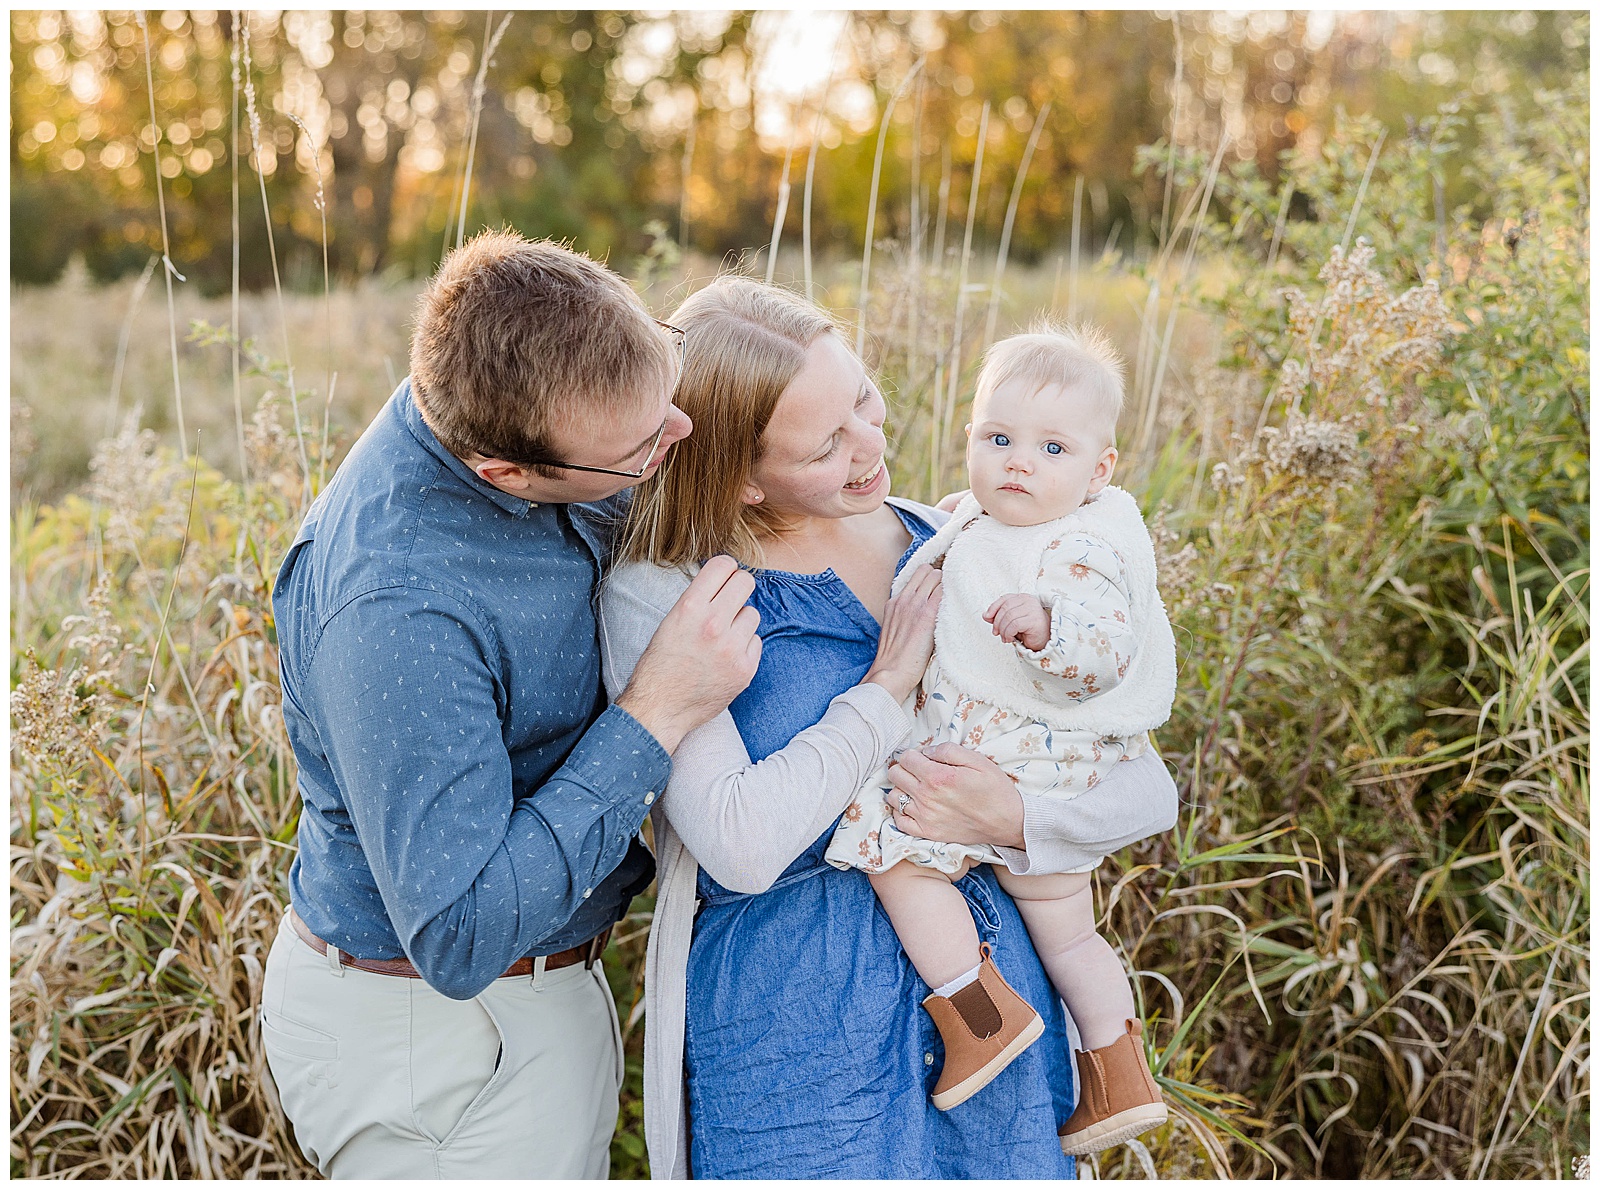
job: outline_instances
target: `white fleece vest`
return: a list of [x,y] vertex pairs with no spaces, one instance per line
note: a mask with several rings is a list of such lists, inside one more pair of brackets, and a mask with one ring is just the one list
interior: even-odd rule
[[[1064,517],[1035,526],[1010,527],[985,514],[971,495],[963,499],[948,522],[913,553],[893,584],[897,594],[916,567],[944,557],[941,601],[935,629],[935,660],[965,694],[1049,725],[1052,729],[1128,737],[1160,726],[1170,715],[1176,687],[1175,642],[1157,587],[1153,545],[1135,500],[1122,489],[1108,485],[1097,498]],[[1038,578],[1046,545],[1060,537],[1080,534],[1091,536],[1111,547],[1122,563],[1138,640],[1128,669],[1118,686],[1081,702],[1052,702],[1036,684],[1041,672],[1018,655],[1013,645],[1002,642],[981,616],[995,600],[1012,593],[1035,594],[1048,602],[1053,592],[1038,590]]]

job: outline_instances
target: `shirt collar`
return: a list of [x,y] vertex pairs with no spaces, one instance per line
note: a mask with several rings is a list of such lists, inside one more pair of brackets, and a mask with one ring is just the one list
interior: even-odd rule
[[511,515],[524,518],[537,504],[506,492],[482,480],[459,458],[443,446],[423,419],[412,390],[411,381],[408,375],[401,383],[392,398],[404,424],[420,444],[440,461],[461,481]]

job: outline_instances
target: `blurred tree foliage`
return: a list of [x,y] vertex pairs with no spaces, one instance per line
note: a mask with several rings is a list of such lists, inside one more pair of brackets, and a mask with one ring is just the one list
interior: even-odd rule
[[[1251,162],[1273,184],[1285,149],[1316,150],[1341,111],[1372,116],[1398,135],[1411,115],[1453,100],[1464,114],[1527,114],[1535,88],[1555,86],[1589,59],[1587,12],[1277,13],[1005,12],[855,12],[842,26],[832,14],[741,13],[515,12],[488,66],[474,143],[472,109],[483,50],[504,14],[405,11],[234,13],[171,10],[160,13],[20,11],[11,15],[12,280],[50,282],[76,252],[100,279],[138,270],[161,241],[153,156],[159,149],[174,263],[209,293],[230,285],[233,146],[240,145],[240,277],[250,289],[270,283],[272,271],[242,84],[256,89],[262,175],[279,255],[292,285],[320,281],[322,196],[336,275],[426,274],[453,238],[465,158],[473,154],[467,228],[507,222],[530,234],[563,237],[594,253],[629,257],[647,246],[646,223],[661,221],[685,244],[714,255],[767,243],[786,157],[795,191],[785,234],[798,235],[807,151],[820,128],[811,229],[821,251],[858,251],[879,117],[917,60],[925,67],[895,112],[882,178],[880,233],[906,235],[914,183],[924,228],[936,222],[939,202],[960,234],[983,103],[991,105],[978,211],[980,239],[997,235],[1024,145],[1040,108],[1052,104],[1021,199],[1012,252],[1024,260],[1058,249],[1069,239],[1077,180],[1084,179],[1083,243],[1148,244],[1159,232],[1165,197],[1155,172],[1135,174],[1134,147],[1159,140],[1211,154],[1225,131],[1228,159]],[[1439,179],[1442,203],[1473,199],[1469,144]],[[815,53],[803,33],[830,30]]]

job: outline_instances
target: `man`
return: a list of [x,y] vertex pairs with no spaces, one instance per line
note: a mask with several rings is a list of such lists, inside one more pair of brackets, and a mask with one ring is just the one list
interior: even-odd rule
[[607,549],[602,501],[650,474],[691,423],[670,401],[681,362],[681,334],[656,323],[622,279],[579,254],[505,233],[485,233],[449,256],[420,300],[409,374],[311,509],[282,567],[274,594],[286,725],[299,765],[302,814],[287,913],[267,963],[261,1022],[266,1055],[301,1148],[322,1173],[337,1177],[605,1177],[623,1062],[614,1006],[597,960],[611,928],[654,872],[637,835],[683,735],[721,710],[749,682],[760,656],[750,577],[724,558],[709,563],[659,630],[622,697],[605,706],[592,598]]

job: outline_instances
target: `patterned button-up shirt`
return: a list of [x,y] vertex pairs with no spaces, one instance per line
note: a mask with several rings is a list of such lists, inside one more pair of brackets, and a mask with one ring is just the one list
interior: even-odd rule
[[433,987],[459,1000],[479,993],[519,957],[553,953],[589,939],[621,916],[654,869],[636,833],[669,772],[670,760],[653,736],[623,709],[605,706],[592,595],[605,557],[605,508],[530,503],[485,484],[440,444],[420,416],[407,381],[403,382],[310,509],[280,572],[273,598],[280,649],[284,717],[298,765],[302,812],[290,886],[294,907],[318,936],[358,958],[408,957]]

